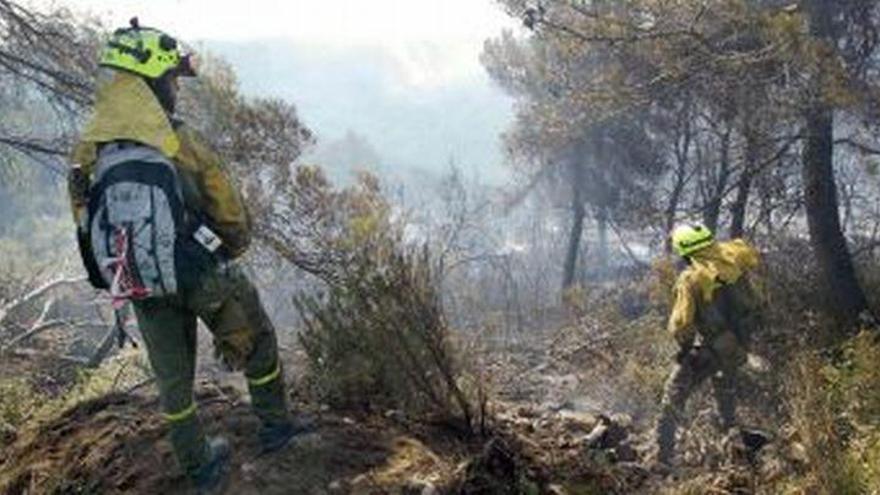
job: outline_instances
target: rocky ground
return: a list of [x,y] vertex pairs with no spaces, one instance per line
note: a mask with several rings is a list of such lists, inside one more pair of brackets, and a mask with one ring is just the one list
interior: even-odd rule
[[[767,421],[759,385],[745,399],[744,418],[772,433],[772,441],[760,449],[749,449],[738,432],[718,433],[712,427],[712,413],[707,394],[698,394],[692,402],[693,426],[683,434],[681,463],[670,470],[655,469],[651,463],[651,426],[657,397],[627,398],[640,388],[630,382],[634,374],[616,364],[636,358],[618,354],[616,338],[583,324],[486,345],[478,358],[491,389],[490,418],[485,434],[470,438],[438,425],[414,424],[397,411],[358,416],[338,413],[316,404],[301,404],[297,407],[317,419],[317,432],[301,437],[287,450],[265,457],[257,457],[256,426],[241,385],[206,372],[198,387],[201,412],[209,431],[228,434],[235,450],[228,494],[436,493],[573,493],[773,493],[767,487],[799,465],[797,443],[786,436],[784,428]],[[16,432],[0,458],[0,493],[12,495],[43,493],[188,493],[189,488],[177,471],[157,408],[155,390],[148,384],[128,393],[118,392],[79,404],[58,416]]]

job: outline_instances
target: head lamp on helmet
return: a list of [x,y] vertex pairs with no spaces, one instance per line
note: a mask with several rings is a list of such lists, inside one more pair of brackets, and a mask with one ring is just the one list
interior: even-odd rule
[[687,257],[713,244],[714,242],[714,236],[711,230],[704,226],[698,224],[696,225],[683,225],[676,228],[671,235],[672,245],[677,254],[683,257]]
[[134,73],[150,79],[157,79],[169,73],[182,76],[195,76],[195,72],[190,55],[181,53],[177,40],[169,35],[159,30],[140,26],[136,17],[130,21],[130,27],[117,29],[107,43],[101,56],[99,64],[105,67],[109,67]]

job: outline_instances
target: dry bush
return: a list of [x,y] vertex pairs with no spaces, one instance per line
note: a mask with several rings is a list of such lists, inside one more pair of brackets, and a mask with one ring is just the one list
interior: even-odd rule
[[[781,238],[765,249],[765,280],[767,299],[766,338],[761,342],[764,352],[782,372],[774,375],[779,377],[778,394],[784,403],[786,429],[791,431],[790,443],[798,470],[778,487],[779,493],[873,493],[880,479],[876,472],[878,450],[875,418],[880,406],[880,395],[876,391],[880,378],[876,365],[880,356],[880,349],[870,334],[863,334],[853,337],[851,332],[823,316],[824,303],[814,263],[802,253],[808,252],[806,240],[794,238]],[[869,271],[861,272],[868,293],[874,285]]]
[[[625,412],[637,420],[651,417],[657,410],[665,382],[672,364],[675,345],[673,340],[666,330],[666,312],[648,302],[651,298],[650,291],[644,288],[656,279],[656,274],[649,274],[650,280],[641,279],[621,284],[591,305],[593,317],[600,328],[610,329],[607,345],[610,356],[616,356],[608,362],[609,366],[605,369],[595,371],[597,380],[601,379],[610,382],[614,402],[609,404],[610,410]],[[643,307],[636,318],[628,317],[629,309],[633,304],[633,294],[640,294],[636,304]]]
[[844,492],[838,490],[848,484],[846,480],[852,478],[847,475],[841,476],[845,463],[844,448],[837,419],[842,412],[840,408],[841,404],[829,386],[827,378],[822,372],[824,368],[822,359],[814,354],[805,353],[794,363],[788,387],[788,401],[791,424],[798,442],[794,444],[796,449],[802,449],[806,454],[807,472],[794,484],[819,490],[823,493],[855,493],[849,490]]
[[788,481],[785,490],[796,493],[809,492],[846,494],[876,493],[880,488],[880,418],[880,372],[875,364],[880,361],[880,347],[874,334],[863,332],[843,345],[837,352],[838,356],[831,365],[826,358],[814,352],[804,351],[797,359],[791,369],[786,392],[795,447],[805,452],[803,471]]
[[586,308],[575,324],[559,331],[554,341],[551,353],[577,369],[583,383],[589,383],[591,399],[606,411],[627,413],[637,421],[650,419],[656,412],[668,372],[673,362],[674,342],[666,332],[665,313],[653,304],[655,285],[659,286],[653,273],[642,278],[620,283],[614,288],[594,288],[569,294],[569,299],[579,294],[583,300],[568,301],[569,306]]
[[286,193],[267,210],[258,224],[260,238],[283,258],[323,281],[323,293],[310,292],[294,298],[305,327],[300,337],[308,358],[307,384],[320,400],[335,407],[397,409],[413,417],[449,420],[470,430],[476,421],[481,387],[469,385],[456,359],[449,328],[441,306],[439,286],[428,251],[405,246],[403,225],[392,220],[392,212],[382,195],[378,182],[366,174],[353,186],[343,189],[334,189],[318,168],[300,166],[286,185],[279,186]]
[[309,358],[311,378],[324,400],[337,407],[376,407],[401,410],[414,417],[438,416],[444,419],[461,419],[470,430],[475,414],[474,398],[464,392],[449,333],[439,302],[426,252],[389,253],[386,258],[367,253],[357,260],[360,269],[341,284],[333,285],[325,297],[303,296],[297,302],[306,323],[300,337]]
[[651,275],[648,282],[650,301],[657,307],[667,312],[671,309],[673,302],[673,288],[678,276],[679,271],[676,258],[669,256],[665,256],[656,259],[651,266]]
[[[776,238],[762,249],[765,263],[761,275],[763,293],[766,299],[765,324],[777,346],[776,353],[784,352],[788,355],[801,352],[804,348],[815,349],[830,349],[839,347],[856,334],[860,329],[847,323],[834,320],[832,308],[827,307],[830,301],[825,295],[826,290],[821,279],[807,239],[789,236]],[[863,256],[858,264],[858,273],[862,287],[870,299],[874,298],[880,288],[880,271],[875,260]]]

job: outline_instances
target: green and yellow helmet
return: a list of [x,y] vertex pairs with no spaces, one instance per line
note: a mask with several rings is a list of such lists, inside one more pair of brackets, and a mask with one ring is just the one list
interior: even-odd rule
[[130,72],[151,79],[158,79],[173,69],[179,76],[196,76],[190,55],[181,53],[176,39],[159,30],[140,26],[136,17],[130,20],[130,27],[117,29],[106,44],[100,58],[99,65]]
[[674,229],[671,235],[672,244],[673,248],[677,254],[683,257],[689,256],[713,244],[714,242],[714,235],[710,229],[702,225],[683,225]]

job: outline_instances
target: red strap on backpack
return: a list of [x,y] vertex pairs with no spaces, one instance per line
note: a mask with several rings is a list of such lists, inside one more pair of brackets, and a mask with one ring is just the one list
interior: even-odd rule
[[129,233],[127,228],[116,227],[114,234],[114,257],[107,260],[105,268],[110,268],[114,274],[110,287],[110,294],[114,309],[120,309],[127,301],[141,299],[150,296],[150,290],[142,285],[140,281],[134,275],[131,268],[131,255],[129,251]]

